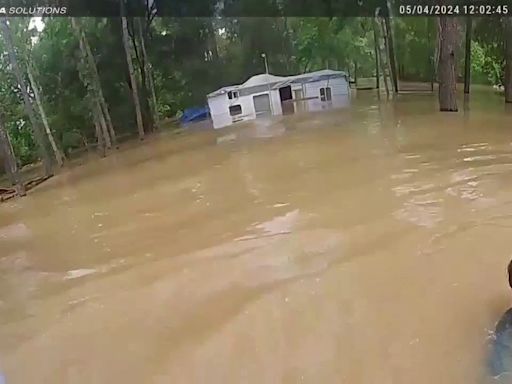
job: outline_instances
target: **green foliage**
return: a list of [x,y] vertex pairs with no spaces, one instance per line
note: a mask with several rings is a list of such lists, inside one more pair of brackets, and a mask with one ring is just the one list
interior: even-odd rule
[[491,18],[480,18],[475,27],[475,40],[474,44],[479,48],[475,48],[481,51],[482,56],[478,62],[479,65],[476,71],[482,73],[487,79],[487,83],[494,85],[502,85],[504,73],[504,44],[502,24],[499,19]]
[[409,18],[396,20],[395,24],[396,47],[399,75],[402,80],[424,81],[430,81],[432,77],[433,66],[434,48],[433,42],[436,38],[435,24],[429,21],[429,19],[420,17],[416,18]]

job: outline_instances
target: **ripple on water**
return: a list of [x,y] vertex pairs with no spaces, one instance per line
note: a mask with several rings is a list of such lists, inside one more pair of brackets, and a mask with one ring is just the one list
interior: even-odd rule
[[417,192],[427,191],[432,189],[435,188],[435,184],[430,183],[414,182],[416,183],[405,184],[399,185],[393,188],[393,192],[394,191],[396,196],[400,196],[409,194]]
[[[239,241],[257,238],[262,237],[293,233],[291,232],[298,223],[300,218],[300,211],[297,209],[286,213],[283,215],[277,216],[267,221],[259,223],[252,224],[248,229],[253,232],[255,231],[260,233],[243,236],[234,240]],[[286,206],[287,204],[283,205],[274,205],[274,207],[279,206]]]
[[431,228],[433,227],[443,220],[443,210],[441,205],[442,201],[441,199],[424,200],[425,199],[411,199],[403,204],[402,208],[394,212],[394,217],[400,220],[412,223],[418,226]]

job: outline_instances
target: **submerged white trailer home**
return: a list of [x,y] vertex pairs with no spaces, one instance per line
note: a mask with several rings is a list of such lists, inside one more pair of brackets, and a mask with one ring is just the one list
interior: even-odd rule
[[262,74],[254,76],[241,85],[224,87],[208,95],[208,103],[214,128],[221,128],[237,122],[249,120],[262,116],[288,114],[300,111],[315,111],[328,108],[346,106],[349,102],[349,84],[347,76],[343,71],[324,70],[300,75],[284,77],[275,76],[270,74]]

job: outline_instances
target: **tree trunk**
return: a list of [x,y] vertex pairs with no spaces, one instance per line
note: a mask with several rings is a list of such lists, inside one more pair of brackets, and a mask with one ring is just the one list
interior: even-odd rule
[[391,76],[394,93],[398,93],[398,80],[396,70],[396,63],[394,45],[393,35],[391,27],[390,18],[385,16],[384,20],[385,28],[385,36],[388,50],[389,62]]
[[158,128],[159,120],[157,102],[156,95],[153,78],[153,70],[146,50],[145,43],[145,39],[142,28],[143,28],[140,18],[137,18],[138,26],[139,36],[141,43],[141,47],[144,65],[144,69],[149,86],[149,90],[151,94],[151,100],[150,107],[151,105],[151,110],[155,124]]
[[390,95],[389,88],[389,84],[388,80],[389,76],[388,72],[389,70],[389,59],[388,54],[389,52],[386,47],[385,31],[383,23],[377,17],[375,22],[376,22],[379,27],[380,25],[381,35],[382,36],[379,40],[380,64],[387,97]]
[[139,137],[142,141],[144,138],[144,130],[141,110],[138,92],[138,88],[136,76],[133,64],[133,59],[132,52],[133,48],[131,44],[129,35],[128,31],[127,20],[125,16],[124,7],[124,0],[120,0],[121,12],[122,18],[121,16],[122,26],[123,42],[125,50],[130,79],[132,95],[136,114],[136,118]]
[[[217,42],[216,33],[215,31],[216,29],[214,24],[215,18],[211,18],[207,21],[208,35],[208,48],[212,54],[213,61],[216,62],[218,61],[219,57]],[[287,33],[288,33],[288,27],[287,18],[285,17],[283,18],[284,30],[285,35],[282,41],[283,43],[283,52],[286,52],[285,46]]]
[[439,17],[440,44],[440,48],[438,72],[439,80],[439,103],[441,111],[457,111],[456,86],[457,77],[456,74],[456,60],[455,53],[457,41],[457,26],[455,17]]
[[504,26],[505,42],[505,79],[504,83],[505,97],[505,103],[512,103],[512,17],[507,17],[503,19]]
[[139,69],[140,79],[139,86],[140,84],[139,93],[139,100],[141,104],[141,109],[144,129],[145,133],[152,132],[154,129],[154,121],[148,87],[147,72],[146,64],[144,56],[141,48],[139,53],[138,45],[141,43],[135,34],[139,35],[139,32],[135,30],[134,22],[128,23],[129,33],[130,31],[130,23],[132,28],[132,33],[130,33],[134,56],[137,63],[137,68]]
[[108,128],[109,136],[105,137],[106,143],[108,148],[111,148],[112,142],[117,148],[117,140],[108,107],[103,94],[100,78],[97,69],[93,54],[86,37],[76,18],[71,18],[71,23],[79,41],[79,45],[84,62],[88,69],[89,75],[87,77],[94,94],[94,98],[97,98],[100,105],[102,114],[106,122]]
[[10,144],[10,140],[6,129],[3,122],[2,118],[0,116],[0,155],[3,159],[5,170],[7,174],[12,185],[14,185],[16,189],[16,193],[20,196],[25,196],[26,194],[25,187],[21,179],[19,172],[17,163],[14,152],[12,151],[12,147]]
[[380,90],[380,80],[379,61],[379,52],[378,43],[379,45],[378,38],[377,29],[375,23],[375,21],[372,21],[373,28],[374,44],[375,65],[376,79],[376,89]]
[[356,88],[357,88],[358,72],[358,65],[357,61],[355,61],[353,62],[354,66],[354,80]]
[[43,164],[45,177],[52,176],[53,174],[52,163],[51,158],[47,150],[43,131],[37,121],[32,103],[31,102],[23,76],[17,61],[11,34],[9,27],[8,22],[6,17],[2,17],[0,24],[8,53],[10,63],[22,95],[24,102],[25,112],[30,121],[35,139],[38,146],[39,154]]
[[64,156],[58,147],[56,143],[52,132],[51,131],[41,98],[40,97],[38,87],[36,83],[29,65],[27,65],[27,72],[32,90],[33,90],[35,98],[46,133],[56,159],[58,166],[62,168],[64,161]]
[[96,102],[96,108],[100,126],[103,134],[104,142],[106,148],[111,148],[112,144],[110,138],[108,127],[105,119],[103,111],[99,102],[97,100]]
[[465,48],[465,56],[464,79],[464,93],[469,95],[470,91],[470,87],[471,67],[471,50],[472,28],[472,19],[470,15],[466,19],[466,25]]
[[[78,66],[79,75],[87,91],[87,96],[89,100],[89,105],[95,124],[98,124],[101,134],[103,127],[100,122],[100,116],[104,122],[103,112],[101,108],[98,111],[98,105],[101,105],[99,99],[99,95],[96,78],[95,78],[88,55],[86,45],[86,40],[81,28],[76,18],[72,17],[71,20],[71,24],[74,30],[79,43],[79,46],[81,54],[81,60]],[[111,142],[109,136],[104,136],[102,133],[101,140],[103,146],[107,143],[106,147],[111,149]],[[98,144],[100,140],[100,137],[98,137]]]
[[101,157],[105,157],[106,155],[106,150],[104,140],[104,135],[102,125],[101,127],[100,117],[102,113],[100,109],[98,104],[96,104],[96,106],[97,107],[93,106],[91,108],[93,112],[93,117],[95,128],[97,140],[97,150]]
[[435,62],[436,48],[437,44],[434,44],[433,40],[431,36],[431,31],[434,29],[433,22],[434,19],[430,18],[427,18],[427,27],[428,31],[427,36],[429,41],[431,41],[430,57],[429,57],[430,80],[431,92],[434,92],[435,70]]
[[109,143],[110,141],[117,149],[117,139],[107,104],[103,94],[100,78],[98,73],[96,64],[90,47],[88,41],[82,31],[82,35],[87,55],[88,61],[92,71],[95,78],[96,87],[99,101],[101,108],[102,113],[105,117],[110,137]]

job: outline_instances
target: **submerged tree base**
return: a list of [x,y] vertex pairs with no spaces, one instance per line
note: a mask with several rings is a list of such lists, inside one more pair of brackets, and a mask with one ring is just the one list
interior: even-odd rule
[[0,202],[6,201],[11,199],[17,196],[25,196],[26,192],[34,188],[45,181],[51,178],[53,176],[40,176],[23,183],[24,190],[21,195],[15,187],[9,188],[4,188],[0,187]]
[[458,112],[458,108],[453,109],[451,108],[440,108],[440,111],[443,112]]

